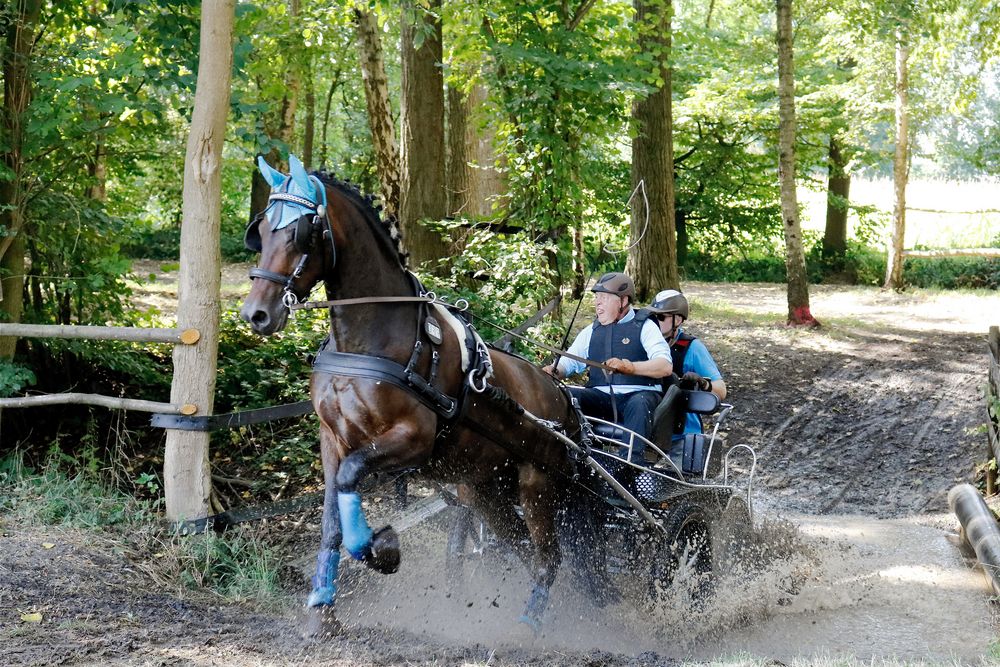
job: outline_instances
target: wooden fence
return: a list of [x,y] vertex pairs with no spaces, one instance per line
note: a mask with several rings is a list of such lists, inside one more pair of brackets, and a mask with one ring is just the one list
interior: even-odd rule
[[[39,325],[16,323],[0,323],[0,337],[9,336],[32,338],[49,338],[128,341],[137,342],[156,342],[187,345],[195,345],[202,337],[197,329],[187,329],[60,325]],[[193,415],[199,410],[196,405],[166,403],[118,397],[73,392],[9,398],[0,398],[0,408],[21,408],[60,404],[86,404],[118,409],[170,414]]]
[[[989,347],[990,355],[986,398],[988,419],[987,425],[989,448],[989,460],[1000,462],[1000,326],[991,326],[989,333]],[[996,485],[997,471],[988,468],[986,477],[987,483],[987,495],[993,495],[996,491]]]

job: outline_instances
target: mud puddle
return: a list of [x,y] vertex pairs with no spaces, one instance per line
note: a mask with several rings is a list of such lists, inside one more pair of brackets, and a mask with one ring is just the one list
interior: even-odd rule
[[339,606],[341,619],[354,628],[375,627],[416,633],[446,645],[477,646],[496,656],[514,659],[520,654],[578,655],[582,653],[610,653],[645,664],[716,660],[742,653],[785,662],[827,658],[851,658],[862,661],[889,659],[977,663],[989,654],[995,635],[988,591],[980,572],[971,568],[949,536],[955,518],[945,515],[926,515],[918,519],[877,519],[860,516],[787,515],[782,520],[766,519],[759,523],[764,543],[759,560],[724,575],[714,595],[705,603],[695,600],[683,582],[663,594],[653,607],[625,602],[598,609],[572,589],[565,574],[557,579],[543,633],[536,637],[516,621],[530,586],[522,566],[504,558],[478,563],[459,593],[450,593],[442,574],[444,535],[428,527],[405,536],[406,559],[400,572],[387,578],[353,567]]

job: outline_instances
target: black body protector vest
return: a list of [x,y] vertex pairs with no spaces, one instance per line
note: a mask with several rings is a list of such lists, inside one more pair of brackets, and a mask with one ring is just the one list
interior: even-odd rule
[[682,331],[677,340],[670,346],[672,359],[673,373],[679,377],[683,376],[684,372],[684,362],[687,352],[690,347],[692,341],[696,340],[696,337],[683,332]]
[[[626,323],[617,322],[607,325],[602,325],[595,319],[587,357],[593,361],[602,362],[615,357],[635,362],[649,360],[641,341],[641,330],[649,316],[648,312],[636,311],[634,318]],[[617,385],[648,385],[651,389],[660,390],[660,380],[641,375],[627,375],[620,373],[611,374],[610,380],[607,373],[600,368],[589,367],[587,386],[591,388],[600,386]]]

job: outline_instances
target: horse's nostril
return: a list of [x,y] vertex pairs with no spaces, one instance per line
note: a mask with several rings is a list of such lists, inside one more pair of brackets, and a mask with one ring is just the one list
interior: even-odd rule
[[255,311],[250,319],[251,324],[258,326],[262,326],[268,323],[269,317],[266,311],[260,310]]

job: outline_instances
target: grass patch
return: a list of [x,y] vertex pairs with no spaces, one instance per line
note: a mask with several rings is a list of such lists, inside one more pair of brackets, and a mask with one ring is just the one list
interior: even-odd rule
[[182,537],[167,530],[158,512],[159,500],[140,500],[116,488],[90,465],[81,465],[79,461],[52,461],[37,472],[26,466],[20,452],[15,453],[0,461],[0,515],[10,522],[39,526],[59,526],[98,533],[114,552],[124,554],[163,589],[176,591],[179,595],[205,593],[230,602],[250,603],[256,608],[275,609],[287,607],[293,600],[282,588],[280,575],[285,559],[267,541],[268,535],[261,528],[239,527],[220,535],[211,533],[199,536]]
[[130,528],[153,521],[156,501],[142,501],[113,489],[88,468],[74,461],[76,470],[68,471],[51,462],[37,472],[26,466],[19,451],[0,461],[0,509],[11,519],[35,525],[59,525],[74,528],[91,529],[109,527]]

